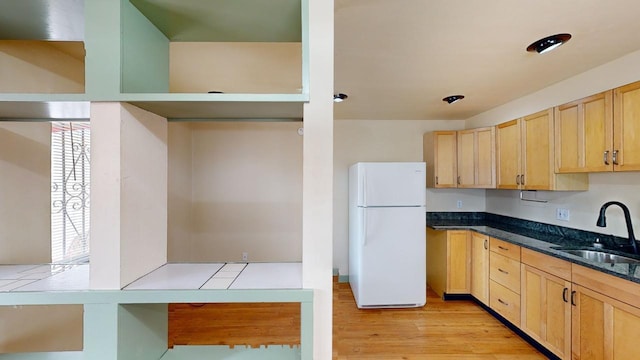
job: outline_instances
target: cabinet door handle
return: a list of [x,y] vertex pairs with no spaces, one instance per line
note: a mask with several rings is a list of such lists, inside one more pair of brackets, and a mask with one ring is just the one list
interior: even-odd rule
[[436,176],[435,179],[435,184],[438,185],[438,176]]
[[618,150],[613,150],[612,157],[612,161],[614,165],[619,165],[618,162]]
[[499,298],[498,301],[502,304],[506,306],[509,306],[509,303],[506,302]]
[[458,176],[457,179],[457,184],[459,184],[460,186],[461,182],[461,176]]
[[520,185],[520,175],[517,175],[516,178],[516,184],[519,185]]
[[498,268],[498,271],[507,275],[509,274],[509,272],[504,270],[500,268]]
[[605,165],[610,165],[608,160],[609,154],[609,150],[605,150],[603,156],[603,160]]
[[576,292],[577,291],[572,291],[571,294],[571,305],[576,306],[575,298]]
[[488,242],[486,238],[484,241],[484,249],[487,250],[488,248]]
[[504,247],[499,245],[498,248],[505,251],[509,251],[509,248]]
[[568,297],[567,299],[568,292],[568,288],[565,287],[563,290],[563,292],[562,297],[564,302],[567,303],[568,303]]
[[525,185],[525,176],[523,173],[521,176],[521,185]]

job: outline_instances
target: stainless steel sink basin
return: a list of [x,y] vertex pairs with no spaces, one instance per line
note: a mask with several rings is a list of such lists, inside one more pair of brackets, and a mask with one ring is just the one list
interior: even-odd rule
[[619,263],[640,264],[640,260],[633,258],[615,254],[603,251],[592,250],[578,249],[557,249],[570,254],[575,255],[583,258],[589,260],[602,263]]

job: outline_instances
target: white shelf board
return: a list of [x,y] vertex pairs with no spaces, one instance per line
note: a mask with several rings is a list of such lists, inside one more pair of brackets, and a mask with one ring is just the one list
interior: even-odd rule
[[[89,264],[83,265],[76,265],[61,267],[57,267],[59,270],[51,275],[18,288],[12,291],[46,292],[53,291],[85,291],[89,289]],[[51,265],[52,269],[55,265]]]
[[293,263],[249,263],[228,289],[302,289],[302,263],[297,262]]
[[24,272],[37,267],[41,265],[33,264],[27,265],[0,265],[0,280],[14,280],[19,279],[23,276],[21,274]]
[[135,290],[190,289],[198,289],[224,266],[224,263],[168,263],[140,278],[124,288],[124,290]]

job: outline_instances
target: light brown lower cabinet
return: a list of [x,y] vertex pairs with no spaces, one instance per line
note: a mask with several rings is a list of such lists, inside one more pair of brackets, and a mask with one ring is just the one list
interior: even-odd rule
[[571,275],[571,263],[526,249],[522,249],[521,282],[521,321],[520,328],[526,333],[560,358],[569,359],[571,355],[571,316],[572,312],[570,300],[572,285],[570,281]]
[[440,231],[427,228],[427,283],[438,295],[442,297],[446,294],[470,294],[470,256],[471,250],[470,235],[468,230],[454,230]]
[[608,360],[637,359],[640,355],[634,334],[640,334],[640,285],[612,276],[523,248],[522,253],[521,329],[535,340],[562,359]]
[[638,345],[638,334],[640,334],[640,285],[611,276],[578,265],[572,264],[572,279],[574,283],[571,296],[571,301],[573,305],[572,314],[572,359],[577,360],[603,359],[610,360],[636,359],[640,358],[640,349]]
[[516,326],[520,326],[521,310],[521,300],[520,293],[521,287],[520,280],[520,272],[521,250],[519,246],[500,240],[494,238],[490,238],[489,273],[489,291],[490,307]]
[[471,243],[471,283],[470,289],[471,295],[484,304],[489,306],[489,237],[474,231],[470,231]]

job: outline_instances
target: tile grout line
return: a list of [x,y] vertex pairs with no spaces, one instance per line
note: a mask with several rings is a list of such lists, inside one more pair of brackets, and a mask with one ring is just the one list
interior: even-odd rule
[[226,289],[228,290],[233,284],[246,268],[248,265],[248,263],[245,263],[244,266],[240,272],[234,278],[232,282],[228,285]]

